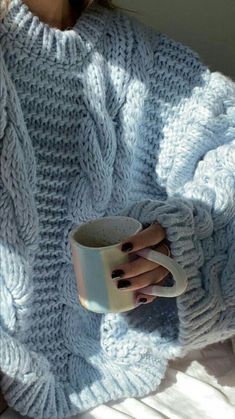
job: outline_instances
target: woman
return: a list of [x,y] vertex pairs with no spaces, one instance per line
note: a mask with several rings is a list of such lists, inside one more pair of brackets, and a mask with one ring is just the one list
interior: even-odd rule
[[[113,8],[110,1],[83,1],[11,0],[7,11],[5,5],[0,35],[1,56],[0,89],[1,188],[0,203],[1,225],[1,285],[2,289],[0,366],[2,373],[2,390],[8,403],[21,413],[37,418],[65,418],[105,402],[131,396],[141,397],[156,389],[164,375],[168,359],[184,355],[190,350],[231,337],[235,332],[234,206],[235,160],[235,87],[232,81],[218,73],[211,73],[194,52],[162,34],[146,28]],[[78,303],[68,237],[73,226],[91,219],[111,214],[132,216],[144,224],[145,230],[123,243],[123,251],[133,252],[154,244],[163,253],[163,240],[168,239],[172,256],[186,271],[189,284],[185,293],[176,299],[155,298],[154,284],[165,279],[168,273],[161,267],[142,259],[117,267],[112,276],[122,290],[139,289],[135,309],[127,313],[102,315],[89,312]]]

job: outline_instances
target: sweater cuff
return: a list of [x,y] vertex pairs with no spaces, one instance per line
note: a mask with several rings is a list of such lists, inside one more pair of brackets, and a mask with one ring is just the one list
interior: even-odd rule
[[[220,280],[226,261],[223,255],[213,255],[211,265],[207,261],[205,269],[204,258],[202,239],[210,240],[213,232],[213,223],[209,212],[202,207],[184,199],[173,198],[166,201],[147,200],[133,204],[124,210],[121,214],[138,219],[144,226],[157,222],[166,230],[166,236],[170,243],[172,257],[185,270],[188,280],[188,285],[186,291],[176,299],[179,325],[178,336],[178,342],[181,348],[196,349],[231,337],[235,329],[235,320],[233,320],[235,307],[235,288],[232,280],[224,287]],[[204,219],[201,223],[202,214]],[[227,292],[230,287],[230,293]]]
[[144,228],[151,224],[158,223],[166,230],[166,235],[171,244],[171,251],[172,255],[181,265],[184,269],[195,264],[195,262],[201,266],[203,262],[202,249],[195,249],[194,236],[195,230],[193,212],[193,206],[187,201],[175,199],[172,199],[167,201],[159,201],[147,200],[135,203],[134,203],[122,211],[121,215],[122,215],[134,218],[141,222]]

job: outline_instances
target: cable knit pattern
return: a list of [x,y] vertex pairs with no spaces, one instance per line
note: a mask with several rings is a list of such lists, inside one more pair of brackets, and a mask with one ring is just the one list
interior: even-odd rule
[[[188,351],[232,336],[235,332],[235,222],[235,84],[220,73],[212,73],[189,48],[147,28],[117,11],[108,11],[96,5],[85,12],[72,29],[62,32],[39,21],[20,0],[13,0],[10,9],[0,28],[0,277],[1,295],[0,318],[0,351],[1,387],[8,403],[22,414],[35,418],[66,418],[102,403],[126,397],[142,397],[155,390],[164,376],[168,360],[183,355]],[[68,235],[75,225],[101,216],[123,214],[139,219],[145,226],[158,221],[166,230],[173,256],[186,271],[189,282],[186,292],[176,299],[157,298],[153,303],[141,306],[127,313],[102,315],[86,311],[79,303]]]

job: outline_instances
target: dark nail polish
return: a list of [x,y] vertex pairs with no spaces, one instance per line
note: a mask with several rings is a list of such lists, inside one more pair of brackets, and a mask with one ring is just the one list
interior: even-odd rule
[[147,298],[141,298],[137,301],[140,303],[146,303],[147,302]]
[[118,281],[118,285],[117,283],[118,288],[127,288],[131,286],[131,282],[127,280],[122,280]]
[[115,279],[123,277],[125,273],[123,270],[114,270],[112,273],[112,279]]
[[120,249],[124,252],[128,252],[132,250],[133,248],[133,244],[129,242],[125,243],[121,246],[123,247]]

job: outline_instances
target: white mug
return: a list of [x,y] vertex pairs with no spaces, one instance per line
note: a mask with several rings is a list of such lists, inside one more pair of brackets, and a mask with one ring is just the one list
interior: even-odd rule
[[[79,299],[82,305],[87,309],[98,313],[119,312],[124,312],[135,308],[137,291],[123,291],[117,288],[115,282],[111,276],[112,272],[118,265],[129,262],[129,255],[122,252],[119,245],[131,236],[143,230],[142,224],[135,219],[129,217],[117,216],[99,218],[80,225],[71,232],[70,237],[72,256],[77,283]],[[170,287],[154,285],[154,295],[165,297],[175,297],[181,294],[186,290],[187,284],[187,278],[185,273],[178,263],[171,258],[150,248],[146,248],[135,252],[132,256],[137,255],[163,266],[173,275],[174,285]]]

